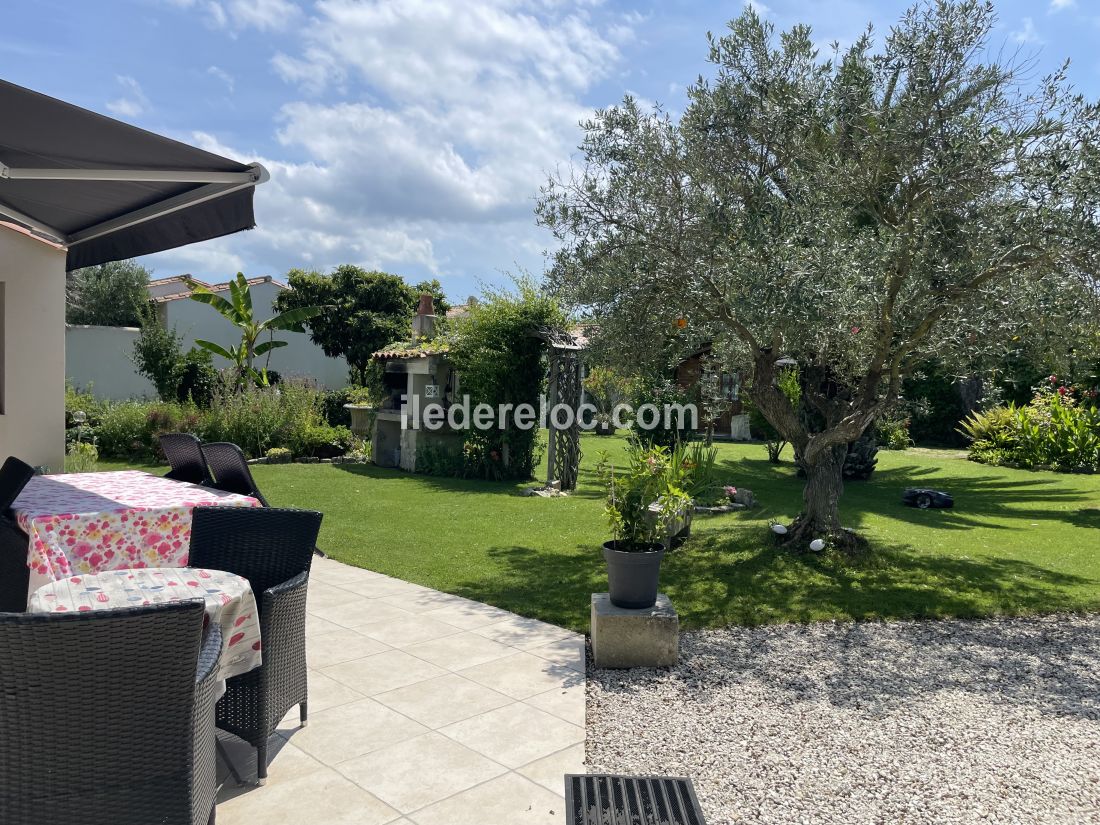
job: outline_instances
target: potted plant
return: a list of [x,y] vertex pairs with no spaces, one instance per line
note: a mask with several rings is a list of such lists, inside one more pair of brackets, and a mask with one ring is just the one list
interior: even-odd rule
[[665,551],[662,541],[673,521],[681,516],[690,505],[690,498],[670,481],[669,450],[660,446],[645,448],[633,443],[628,450],[629,461],[626,468],[618,472],[603,456],[598,467],[601,477],[609,485],[605,508],[613,538],[603,544],[603,555],[607,563],[610,601],[617,607],[639,609],[651,607],[656,601],[660,567]]

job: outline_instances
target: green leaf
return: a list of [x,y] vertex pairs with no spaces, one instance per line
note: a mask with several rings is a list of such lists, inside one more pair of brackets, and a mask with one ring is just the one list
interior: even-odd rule
[[270,340],[259,344],[254,348],[253,352],[255,356],[260,356],[273,349],[287,346],[288,342],[280,340]]
[[318,315],[326,309],[321,306],[308,306],[289,310],[266,321],[261,326],[267,329],[291,329],[302,322]]
[[235,363],[238,361],[238,354],[235,350],[231,351],[215,343],[201,339],[196,339],[195,344],[201,348],[210,352],[221,356]]
[[231,303],[221,296],[214,293],[202,286],[192,289],[191,300],[212,306],[216,311],[235,325],[239,325],[241,321],[238,311]]

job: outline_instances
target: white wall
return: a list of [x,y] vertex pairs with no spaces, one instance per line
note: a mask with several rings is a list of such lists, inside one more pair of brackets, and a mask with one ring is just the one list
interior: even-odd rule
[[0,461],[13,454],[33,465],[44,465],[55,471],[62,471],[64,462],[65,294],[65,251],[16,229],[0,224],[0,288],[3,292],[0,321]]
[[[337,389],[347,385],[348,365],[344,358],[330,358],[303,333],[276,332],[275,339],[286,341],[288,346],[272,350],[269,369],[277,370],[284,378],[299,376],[311,378],[324,388]],[[208,340],[225,347],[239,343],[239,334],[230,322],[219,315],[212,307],[186,298],[163,303],[166,324],[169,329],[174,328],[182,336],[185,350],[193,345],[195,338]],[[275,283],[269,282],[252,285],[251,292],[256,318],[263,321],[275,314],[271,308],[276,296],[285,288]],[[215,356],[215,362],[218,367],[229,366],[226,360]],[[256,363],[258,369],[266,365],[265,356]]]
[[[135,328],[118,328],[94,326],[69,326],[66,331],[66,376],[77,387],[90,390],[97,398],[113,400],[157,398],[155,386],[136,372],[131,359],[134,342],[140,332]],[[329,358],[304,333],[276,332],[276,339],[287,341],[287,346],[272,351],[270,368],[277,371],[285,378],[299,376],[311,378],[321,386],[330,389],[339,389],[347,384],[348,368],[344,358]],[[193,346],[196,338],[205,339],[226,347],[239,343],[239,331],[209,306],[187,298],[160,304],[166,326],[181,335],[184,351]],[[251,291],[257,318],[265,320],[273,315],[271,305],[282,288],[273,282],[252,285]],[[215,356],[215,365],[220,368],[230,366],[225,359]],[[266,356],[258,360],[257,367],[263,368]]]
[[78,389],[89,391],[98,398],[108,400],[157,399],[155,386],[146,378],[138,374],[131,360],[134,344],[140,333],[139,328],[69,325],[66,329],[66,375]]

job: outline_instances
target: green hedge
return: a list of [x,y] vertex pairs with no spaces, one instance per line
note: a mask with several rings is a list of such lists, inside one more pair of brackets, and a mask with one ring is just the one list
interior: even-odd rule
[[[324,415],[325,393],[290,382],[271,388],[254,388],[244,392],[220,391],[208,408],[201,408],[192,403],[148,402],[131,401],[107,403],[96,402],[90,395],[69,389],[66,398],[67,421],[70,426],[71,440],[94,442],[103,458],[153,460],[162,458],[158,444],[159,435],[168,432],[191,432],[204,441],[228,441],[238,444],[249,457],[261,457],[273,448],[289,449],[295,457],[335,457],[355,449],[358,445],[348,427],[330,425]],[[73,415],[78,410],[85,412],[87,423],[78,427]]]

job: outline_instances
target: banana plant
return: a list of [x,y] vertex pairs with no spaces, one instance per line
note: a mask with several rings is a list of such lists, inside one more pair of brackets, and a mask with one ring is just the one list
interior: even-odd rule
[[[191,292],[191,299],[212,307],[240,331],[241,336],[239,345],[226,347],[204,339],[196,339],[195,344],[205,350],[228,360],[234,364],[236,386],[242,390],[248,378],[262,386],[268,386],[267,365],[260,371],[255,368],[255,359],[266,354],[270,363],[270,351],[287,345],[286,341],[274,339],[274,331],[295,331],[300,323],[317,315],[325,309],[320,306],[308,306],[289,310],[264,321],[256,321],[249,285],[243,273],[237,273],[236,278],[229,281],[229,300],[204,285],[190,279],[185,282]],[[268,340],[259,340],[266,335]]]

